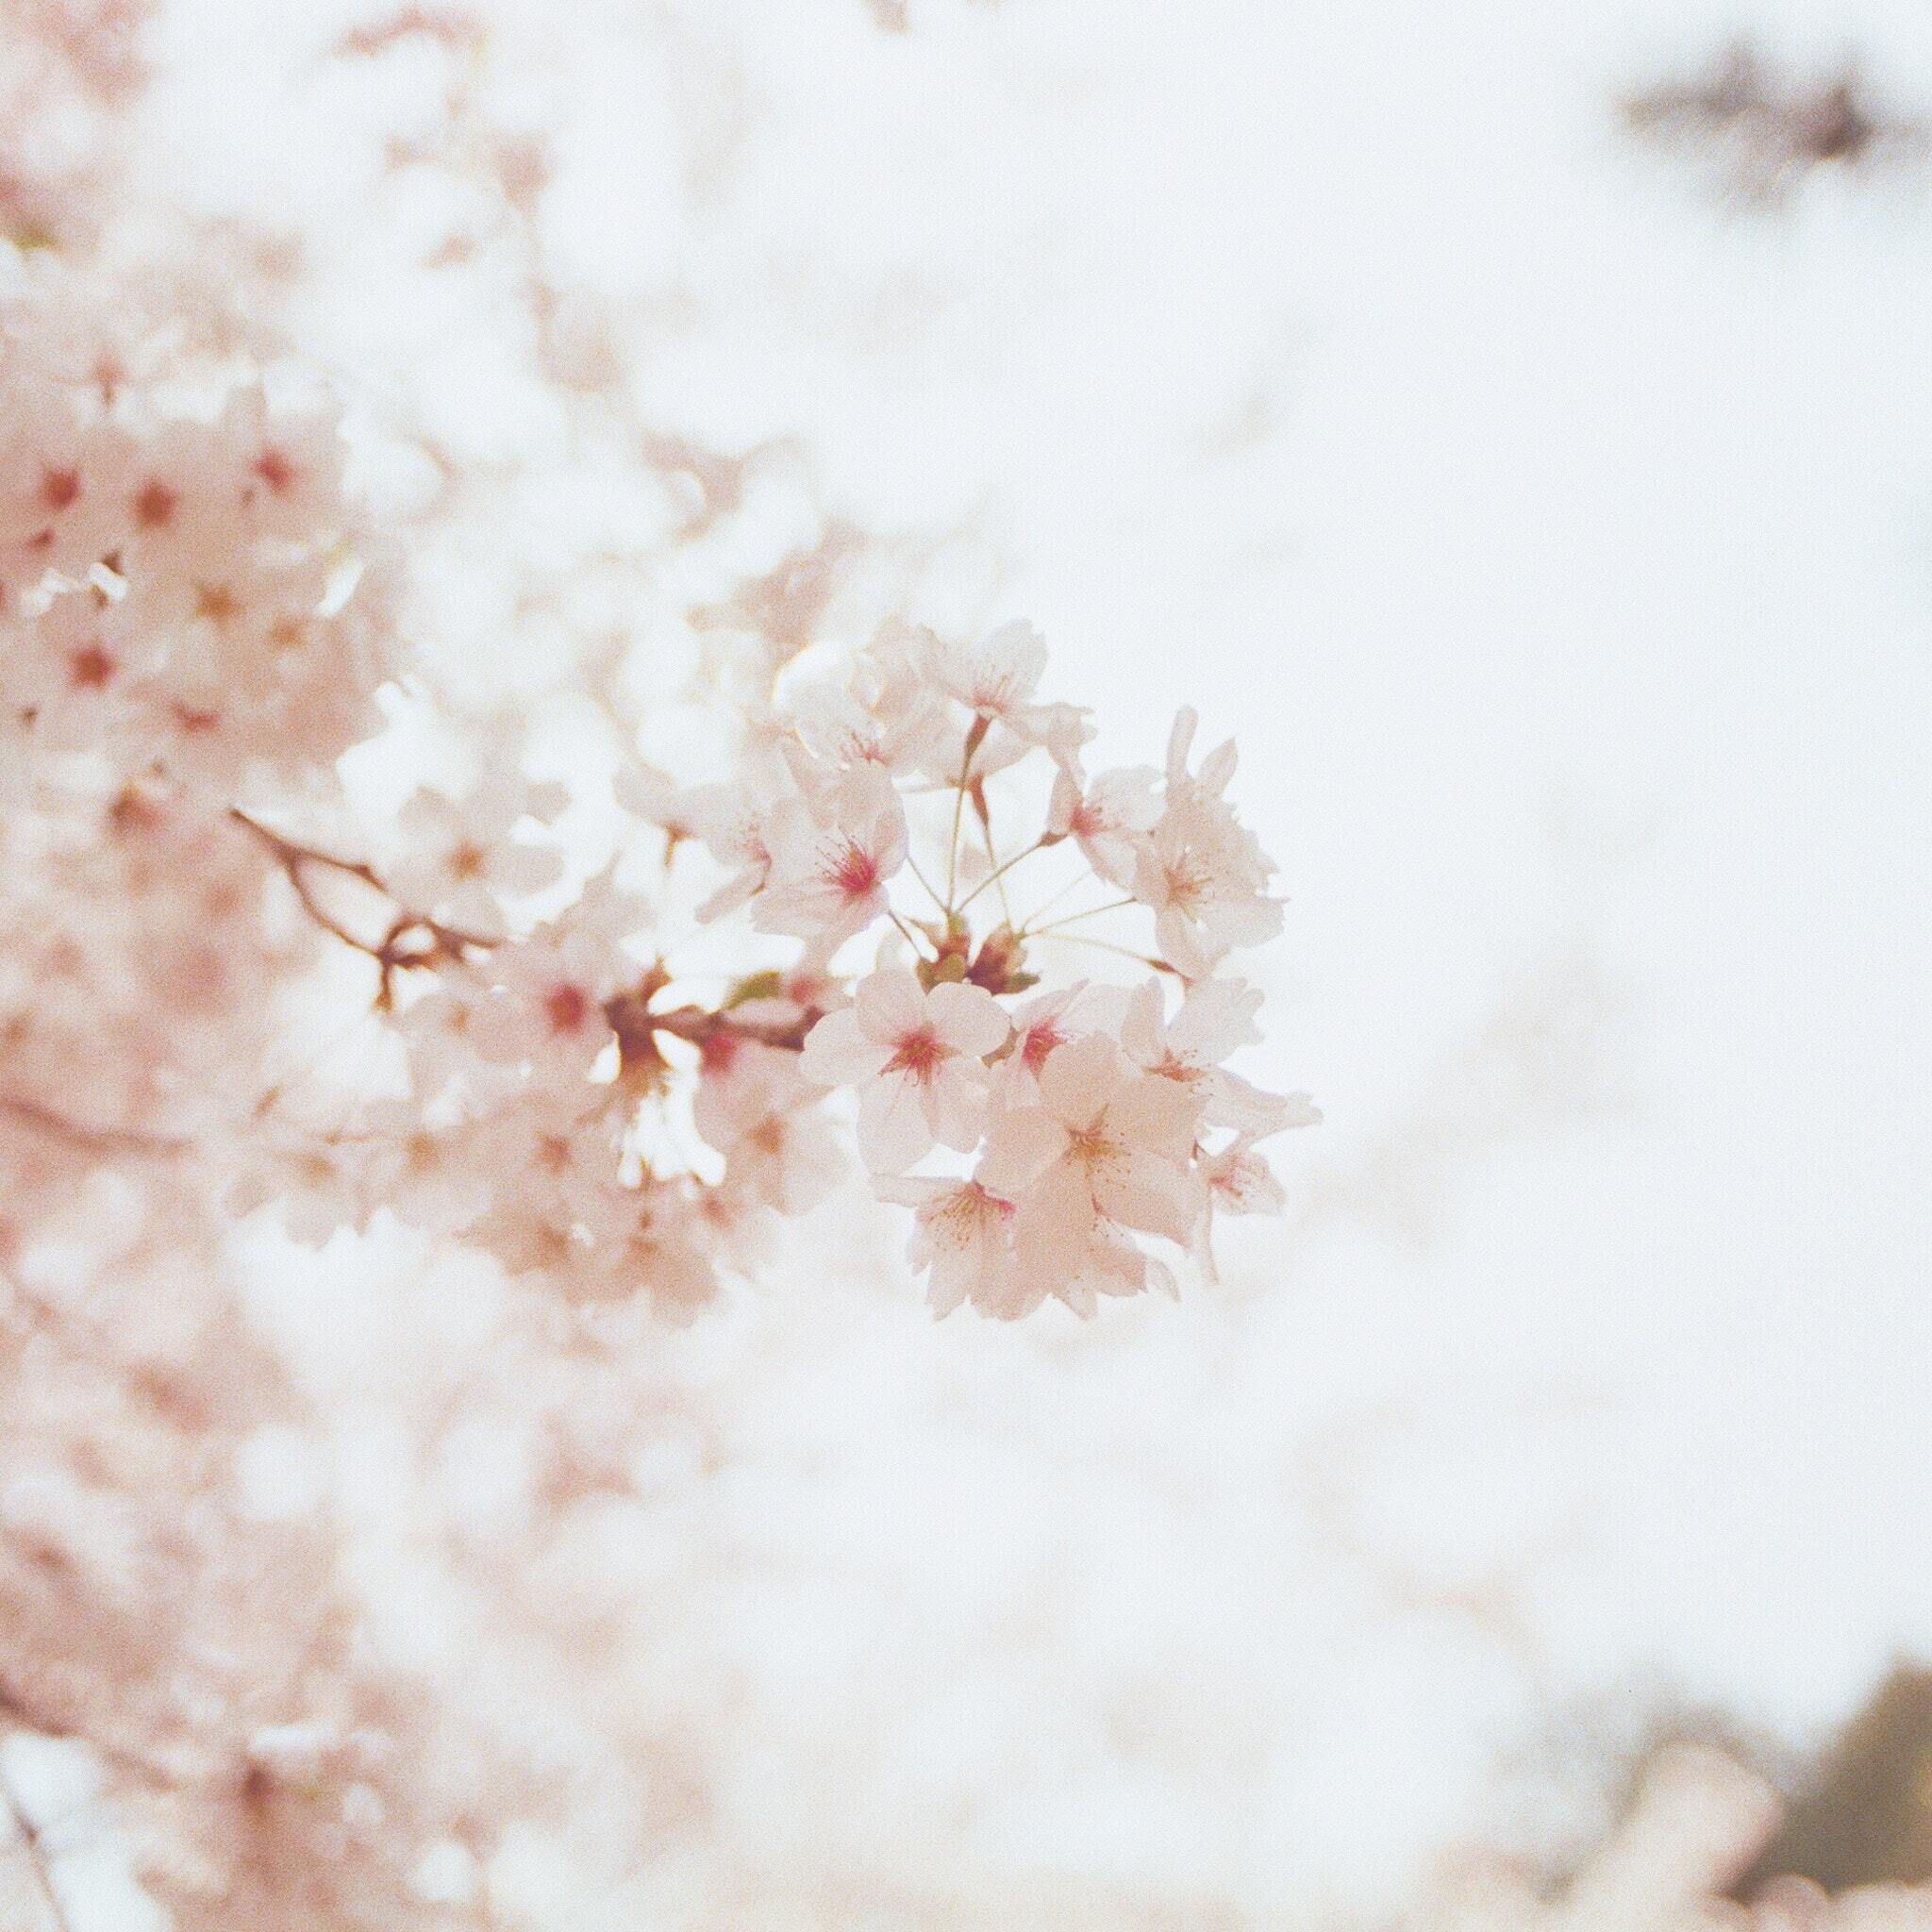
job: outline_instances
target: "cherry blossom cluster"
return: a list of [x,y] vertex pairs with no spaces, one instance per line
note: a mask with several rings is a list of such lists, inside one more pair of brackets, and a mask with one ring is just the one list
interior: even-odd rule
[[[634,774],[625,800],[662,829],[675,858],[687,843],[702,845],[724,874],[698,909],[708,922],[742,910],[754,930],[803,942],[781,981],[777,1038],[803,1041],[796,1074],[774,1072],[772,1048],[721,1031],[700,1063],[699,1126],[736,1147],[750,1115],[781,1119],[816,1088],[856,1094],[858,1143],[879,1196],[914,1211],[913,1259],[929,1270],[933,1306],[1014,1317],[1053,1296],[1086,1313],[1098,1298],[1175,1284],[1169,1254],[1191,1250],[1206,1260],[1214,1215],[1269,1210],[1281,1199],[1258,1143],[1316,1117],[1304,1097],[1264,1093],[1224,1063],[1257,1036],[1260,991],[1225,971],[1231,955],[1279,931],[1282,906],[1267,890],[1274,869],[1227,802],[1233,745],[1191,763],[1194,714],[1176,720],[1164,768],[1087,769],[1088,713],[1038,697],[1046,647],[1031,626],[1018,622],[970,646],[894,625],[826,676],[801,660],[758,724],[743,783],[682,791]],[[823,1155],[813,1140],[770,1158],[816,1191]],[[843,996],[837,966],[857,951],[869,968]],[[1114,971],[1077,976],[1062,969],[1070,956]]]
[[184,781],[208,796],[234,797],[261,775],[304,783],[378,725],[374,692],[396,669],[394,615],[370,531],[342,485],[343,445],[335,412],[314,401],[272,401],[260,375],[183,358],[168,332],[141,330],[117,311],[125,291],[27,258],[0,277],[0,719],[9,784],[73,776],[80,760],[121,777]]
[[[715,1294],[720,1270],[749,1273],[770,1250],[779,1222],[824,1200],[845,1168],[830,1094],[855,1094],[858,1146],[880,1196],[914,1211],[913,1259],[930,1270],[932,1305],[1015,1317],[1054,1296],[1085,1312],[1099,1296],[1174,1285],[1172,1254],[1208,1262],[1213,1217],[1279,1205],[1259,1142],[1315,1116],[1304,1099],[1263,1093],[1225,1063],[1257,1036],[1259,991],[1224,970],[1230,954],[1279,927],[1269,863],[1225,801],[1231,748],[1191,765],[1192,716],[1176,724],[1166,770],[1086,771],[1086,714],[1035,700],[1045,648],[1024,624],[968,648],[892,625],[830,680],[801,658],[773,703],[757,710],[737,782],[685,788],[633,761],[616,773],[618,800],[641,837],[551,919],[527,917],[566,867],[556,822],[569,792],[498,774],[460,799],[424,790],[397,816],[395,859],[379,874],[255,827],[328,929],[378,962],[388,1029],[403,1054],[404,1090],[322,1131],[295,1107],[260,1122],[238,1205],[283,1197],[296,1229],[316,1239],[381,1210],[490,1250],[512,1274],[540,1274],[582,1307],[618,1307],[645,1294],[662,1314],[685,1318]],[[697,934],[722,934],[724,974],[688,972],[685,942],[664,943],[681,901]],[[649,902],[616,881],[641,869],[641,842],[659,897]],[[1148,952],[1104,935],[1138,918]],[[329,889],[369,901],[361,925]]]
[[[515,721],[470,713],[413,642],[433,533],[419,525],[416,558],[356,482],[340,408],[268,334],[183,292],[49,249],[0,250],[0,1133],[16,1152],[0,1229],[13,1248],[72,1208],[66,1184],[96,1165],[136,1168],[223,1218],[266,1208],[305,1241],[388,1217],[487,1254],[583,1311],[647,1306],[682,1320],[770,1253],[780,1219],[808,1212],[840,1183],[846,1105],[877,1194],[910,1210],[934,1307],[1018,1316],[1054,1296],[1085,1312],[1102,1296],[1173,1285],[1176,1254],[1210,1260],[1212,1220],[1278,1202],[1259,1144],[1313,1111],[1252,1087],[1226,1063],[1255,1038],[1259,994],[1228,962],[1281,927],[1272,866],[1227,803],[1233,747],[1194,759],[1191,712],[1176,724],[1165,768],[1089,769],[1089,714],[1040,696],[1045,646],[1024,623],[969,642],[886,616],[865,647],[841,657],[818,638],[824,608],[792,594],[790,564],[715,606],[707,650],[741,739],[725,783],[677,783],[639,757],[639,719],[608,716],[603,760],[539,783]],[[410,713],[459,754],[399,805],[375,805],[343,772]],[[608,774],[622,831],[599,860],[581,824]],[[335,1052],[289,1044],[316,1015]],[[557,688],[585,685],[567,647]]]
[[298,1095],[258,1115],[232,1205],[280,1202],[291,1228],[314,1241],[382,1212],[491,1252],[512,1274],[540,1276],[589,1314],[640,1302],[682,1320],[769,1254],[780,1222],[824,1201],[844,1172],[835,1093],[853,1096],[858,1146],[879,1196],[914,1213],[913,1260],[929,1270],[932,1306],[1013,1318],[1053,1296],[1086,1313],[1101,1295],[1174,1287],[1178,1255],[1210,1267],[1213,1219],[1279,1206],[1259,1143],[1315,1116],[1304,1098],[1263,1093],[1226,1063],[1256,1038],[1260,991],[1226,970],[1231,955],[1279,929],[1271,866],[1226,801],[1233,748],[1192,761],[1193,716],[1176,722],[1165,769],[1087,770],[1088,715],[1037,697],[1045,646],[1024,624],[967,646],[895,623],[858,653],[804,652],[755,707],[735,781],[685,788],[632,758],[613,774],[627,834],[606,869],[570,895],[560,818],[572,790],[495,770],[460,797],[423,789],[398,812],[382,866],[327,853],[244,819],[317,922],[375,962],[382,1028],[398,1058],[388,1087],[316,1110]]

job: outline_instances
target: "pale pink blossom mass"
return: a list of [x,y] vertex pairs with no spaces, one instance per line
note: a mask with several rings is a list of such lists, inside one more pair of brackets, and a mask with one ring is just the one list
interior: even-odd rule
[[[505,58],[463,8],[395,8],[312,49],[304,86],[341,89],[340,221],[265,226],[177,205],[166,184],[209,173],[150,152],[140,0],[4,8],[0,122],[0,1413],[75,1480],[39,1515],[0,1482],[0,1919],[25,1820],[6,1781],[16,1733],[95,1740],[142,1830],[142,1880],[167,1906],[116,1925],[436,1932],[526,1922],[478,1873],[510,1809],[564,1831],[585,1811],[683,1828],[679,1781],[579,1778],[561,1724],[507,1771],[496,1703],[415,1725],[412,1679],[368,1664],[356,1500],[477,1451],[454,1424],[477,1381],[499,1380],[506,1424],[459,1555],[513,1571],[506,1527],[545,1521],[545,1496],[598,1494],[638,1556],[638,1600],[675,1601],[652,1540],[633,1405],[675,1326],[720,1319],[777,1264],[808,1294],[832,1264],[820,1206],[843,1198],[847,1236],[891,1256],[907,1231],[932,1310],[1008,1319],[1200,1278],[1216,1219],[1279,1202],[1261,1143],[1312,1113],[1237,1074],[1260,1002],[1226,961],[1281,925],[1270,865],[1227,803],[1231,749],[1191,770],[1185,713],[1166,765],[1086,771],[1095,716],[1049,693],[1047,643],[1029,622],[949,622],[912,553],[824,513],[789,441],[714,449],[644,413],[655,390],[611,291],[573,279],[543,218],[561,143],[485,106]],[[268,1534],[225,1481],[326,1408],[275,1355],[275,1322],[311,1329],[347,1423],[308,1448],[351,1465],[341,1524],[298,1484]],[[355,1283],[391,1258],[423,1344],[395,1362],[308,1279]],[[394,1442],[357,1420],[386,1379],[421,1377],[426,1440]],[[449,1611],[485,1628],[523,1577]],[[496,1765],[496,1816],[471,1804],[476,1762]],[[33,1923],[62,1917],[51,1878]]]

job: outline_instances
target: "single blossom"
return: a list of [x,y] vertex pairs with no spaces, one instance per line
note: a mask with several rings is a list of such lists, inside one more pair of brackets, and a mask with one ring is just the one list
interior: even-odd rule
[[1051,1281],[1051,1292],[1085,1320],[1092,1316],[1100,1297],[1126,1297],[1157,1290],[1174,1299],[1178,1293],[1178,1282],[1173,1269],[1160,1257],[1146,1252],[1116,1226],[1103,1220],[1094,1225],[1077,1260],[1069,1264],[1064,1274]]
[[253,532],[277,541],[305,536],[340,516],[343,447],[338,419],[326,410],[315,408],[304,414],[272,410],[260,387],[242,389],[232,397],[217,430],[228,442],[237,508]]
[[1008,1107],[1038,1103],[1038,1077],[1051,1053],[1093,1027],[1083,1024],[1084,1016],[1099,1004],[1089,996],[1085,980],[1024,999],[1011,1013],[1012,1038],[1010,1049],[996,1064],[996,1085],[1001,1098]]
[[502,929],[504,902],[525,898],[555,883],[563,874],[563,857],[556,847],[515,838],[514,831],[526,818],[541,824],[560,805],[547,787],[533,787],[512,774],[491,775],[460,801],[425,787],[401,807],[396,819],[406,856],[391,869],[390,884],[398,901],[412,910],[467,929],[494,933]]
[[1261,1037],[1254,1020],[1263,1001],[1260,991],[1239,981],[1208,980],[1191,984],[1171,1019],[1165,1012],[1165,991],[1158,981],[1147,981],[1131,995],[1122,1024],[1121,1039],[1124,1051],[1144,1071],[1188,1087],[1201,1101],[1204,1124],[1259,1136],[1307,1123],[1307,1097],[1269,1093],[1221,1065],[1228,1055]]
[[880,1198],[914,1209],[915,1231],[908,1252],[913,1266],[929,1270],[929,1304],[936,1318],[942,1318],[968,1301],[982,1312],[1008,1320],[1037,1305],[1016,1269],[1008,1236],[1016,1212],[1012,1204],[991,1193],[978,1180],[914,1177],[878,1179],[874,1185]]
[[[608,1243],[599,1257],[613,1298],[646,1297],[660,1319],[677,1326],[688,1325],[719,1294],[718,1262],[723,1245],[717,1215],[727,1206],[720,1191],[707,1191],[702,1200],[669,1185],[635,1190],[625,1202],[625,1220],[618,1239]],[[735,1202],[728,1208],[735,1221],[744,1210]]]
[[882,960],[879,969],[858,983],[851,1008],[821,1019],[804,1043],[804,1072],[823,1087],[856,1085],[859,1094],[859,1143],[868,1163],[877,1173],[899,1174],[924,1157],[936,1142],[964,1152],[975,1147],[982,1134],[990,1078],[984,1058],[1003,1045],[1010,1031],[1007,1017],[991,995],[973,985],[941,983],[924,991],[910,969]]
[[1138,1070],[1111,1039],[1095,1034],[1060,1046],[1048,1056],[1039,1076],[1040,1104],[1001,1112],[993,1121],[977,1177],[992,1191],[1017,1204],[1015,1246],[1024,1266],[1042,1271],[1048,1279],[1073,1278],[1088,1268],[1103,1222],[1184,1242],[1199,1214],[1200,1184],[1190,1172],[1200,1104],[1185,1088]]
[[1048,808],[1047,832],[1054,841],[1073,837],[1094,872],[1103,879],[1124,888],[1131,882],[1147,833],[1160,818],[1161,805],[1156,791],[1158,774],[1149,767],[1134,767],[1105,772],[1084,784],[1070,769],[1058,772]]
[[1257,943],[1281,930],[1281,906],[1264,891],[1275,869],[1221,795],[1236,766],[1231,741],[1207,757],[1198,774],[1190,774],[1186,761],[1196,723],[1192,711],[1181,711],[1170,743],[1164,810],[1138,852],[1131,888],[1132,895],[1156,912],[1157,940],[1163,958],[1189,978],[1206,977],[1232,947]]
[[724,1051],[706,1054],[693,1104],[693,1123],[708,1142],[726,1158],[728,1174],[752,1196],[782,1214],[807,1213],[829,1194],[846,1171],[846,1163],[820,1106],[821,1091],[800,1071],[798,1057],[721,1035]]
[[788,708],[801,744],[815,758],[839,768],[872,765],[896,777],[911,776],[926,769],[938,756],[944,733],[945,713],[939,691],[908,662],[870,652],[861,661],[858,690],[829,681],[806,685],[791,694]]
[[934,672],[941,689],[987,723],[998,722],[1024,732],[1032,717],[1034,693],[1046,664],[1046,644],[1036,629],[1024,620],[1008,624],[978,645],[941,644],[934,656]]
[[615,1039],[603,1008],[621,983],[622,964],[602,934],[569,922],[542,928],[526,939],[493,947],[479,974],[484,993],[467,1008],[466,1041],[487,1061],[528,1064],[542,1081],[581,1083]]
[[843,776],[816,808],[799,796],[780,801],[770,822],[770,875],[754,907],[754,924],[761,930],[823,941],[849,937],[879,918],[888,907],[887,888],[905,863],[908,846],[905,810],[888,775],[867,766]]
[[1217,1215],[1242,1216],[1280,1212],[1285,1205],[1285,1193],[1262,1155],[1256,1150],[1254,1136],[1241,1135],[1220,1151],[1201,1158],[1198,1170],[1205,1184],[1204,1208],[1191,1243],[1197,1263],[1209,1280],[1217,1276],[1212,1242],[1213,1224]]

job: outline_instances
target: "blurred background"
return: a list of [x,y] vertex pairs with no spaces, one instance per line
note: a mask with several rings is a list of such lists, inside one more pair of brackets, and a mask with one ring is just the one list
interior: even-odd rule
[[[1011,1328],[926,1317],[897,1257],[898,1225],[849,1198],[816,1217],[767,1290],[665,1343],[625,1488],[542,1576],[636,1625],[625,1674],[594,1685],[691,1760],[655,1773],[667,1834],[628,1924],[1017,1924],[1212,1926],[1386,1915],[1449,1845],[1481,1840],[1557,1860],[1595,1829],[1644,1743],[1678,1729],[1733,1739],[1797,1787],[1892,1669],[1932,1653],[1925,852],[1932,638],[1932,19],[1907,0],[1295,5],[1262,0],[502,0],[497,81],[549,130],[558,251],[650,330],[640,368],[652,419],[708,448],[782,450],[824,544],[847,525],[916,556],[924,607],[965,622],[1030,615],[1053,644],[1055,694],[1101,707],[1103,760],[1155,758],[1180,702],[1242,746],[1239,794],[1291,894],[1256,1080],[1315,1093],[1327,1124],[1283,1145],[1290,1215],[1230,1231],[1218,1287]],[[262,1253],[258,1299],[342,1417],[332,1453],[392,1643],[458,1657],[489,1698],[490,1643],[415,1575],[425,1495],[385,1465],[380,1394],[407,1303],[341,1247]],[[184,167],[210,206],[289,208],[327,190],[341,108],[307,64],[344,8],[187,0],[167,17],[169,108],[203,134]],[[443,315],[366,278],[329,317],[348,368],[407,351],[487,420],[491,382]],[[1894,1837],[1869,1862],[1922,1857],[1932,1737],[1901,1679]],[[450,1447],[435,1506],[485,1541],[502,1503],[482,1428]],[[565,1883],[533,1841],[521,1867],[530,1897]]]

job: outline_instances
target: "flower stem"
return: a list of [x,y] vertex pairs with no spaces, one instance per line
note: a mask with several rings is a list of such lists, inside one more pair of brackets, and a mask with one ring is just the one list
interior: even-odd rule
[[1060,932],[1034,935],[1047,938],[1058,943],[1074,944],[1109,952],[1131,959],[1153,970],[1182,977],[1178,970],[1165,960],[1136,953],[1128,948],[1085,936]]
[[976,716],[966,736],[961,766],[956,784],[956,799],[949,842],[947,892],[941,911],[949,918],[954,913],[959,840],[967,788],[970,782],[973,760],[989,729],[989,720]]
[[1107,913],[1131,907],[1140,902],[1128,895],[1097,907],[1064,916],[1030,929],[1031,936],[1038,937],[1054,931],[1060,927]]
[[[978,896],[1024,859],[1043,848],[1047,841],[1042,838],[1002,863],[996,863],[994,868],[959,904],[956,910],[963,913]],[[1006,907],[1003,889],[1002,903],[1008,913],[1008,924],[1010,924],[1010,908]],[[989,836],[989,859],[994,858]]]

